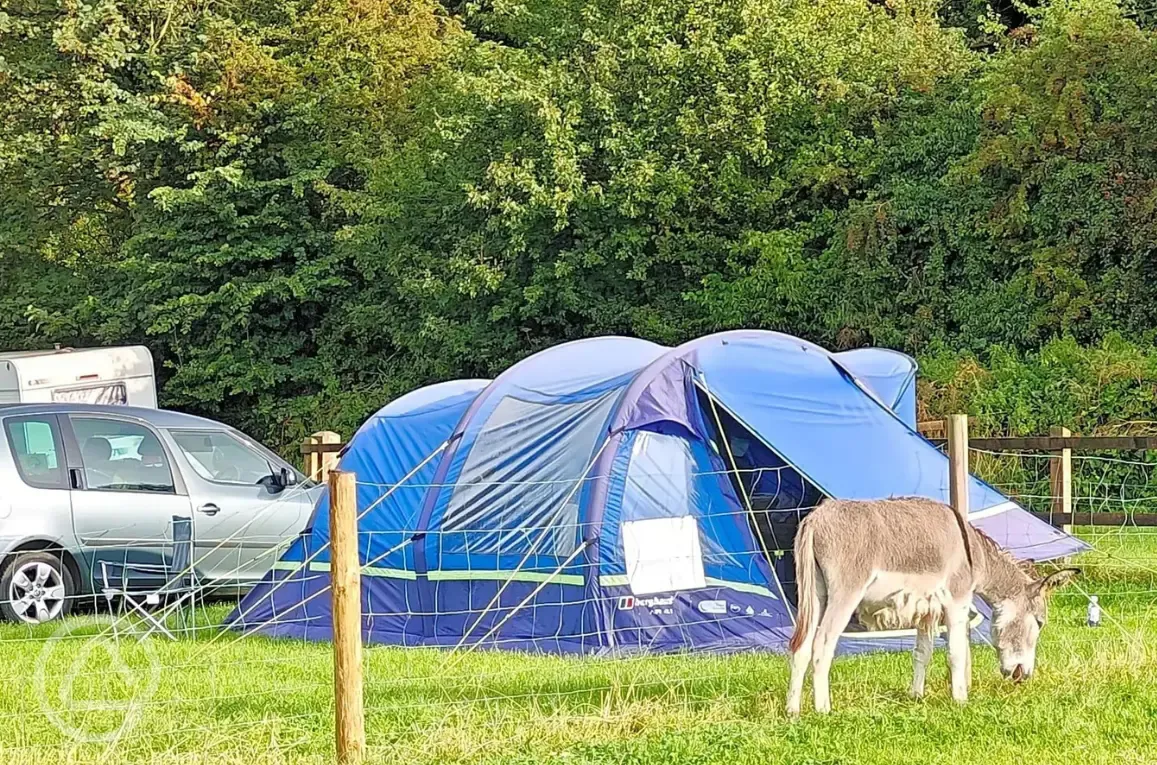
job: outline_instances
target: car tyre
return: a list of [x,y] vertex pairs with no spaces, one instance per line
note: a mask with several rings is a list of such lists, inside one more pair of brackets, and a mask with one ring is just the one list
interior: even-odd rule
[[75,588],[70,571],[59,556],[47,551],[29,551],[16,554],[0,578],[0,617],[7,621],[32,625],[49,622],[66,616],[71,609],[75,594]]

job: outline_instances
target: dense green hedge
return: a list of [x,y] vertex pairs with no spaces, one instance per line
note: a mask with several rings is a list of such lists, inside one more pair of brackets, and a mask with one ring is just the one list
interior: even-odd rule
[[1076,428],[1147,417],[1146,370],[1134,388],[1116,368],[1149,368],[1157,306],[1157,42],[1143,9],[1104,0],[1055,0],[1035,8],[1018,2],[910,0],[561,0],[444,4],[428,0],[271,0],[208,4],[150,0],[14,0],[0,14],[0,348],[144,341],[163,363],[165,404],[229,420],[283,447],[321,426],[350,433],[374,407],[417,385],[454,376],[490,375],[550,343],[601,333],[632,334],[671,344],[719,328],[750,326],[784,329],[839,349],[877,343],[926,358],[927,406],[940,411],[957,396],[993,427],[1029,431],[1064,420]]
[[[919,391],[921,416],[931,420],[962,411],[971,415],[970,430],[979,435],[1047,435],[1052,426],[1064,426],[1082,435],[1157,435],[1157,352],[1151,346],[1132,343],[1112,334],[1093,346],[1083,347],[1070,337],[1049,341],[1038,351],[1020,353],[999,345],[988,352],[984,363],[973,355],[942,351],[923,358]],[[1076,512],[1157,512],[1157,452],[1075,452],[1073,462],[1073,491]],[[1037,509],[1048,510],[1050,492],[1048,455],[1029,453],[974,454],[973,470],[1008,493],[1020,496]]]

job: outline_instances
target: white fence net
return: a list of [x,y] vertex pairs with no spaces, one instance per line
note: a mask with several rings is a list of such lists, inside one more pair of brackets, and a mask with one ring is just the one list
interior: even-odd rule
[[[188,568],[175,570],[171,537],[159,586],[93,579],[90,593],[76,595],[68,618],[0,625],[0,657],[9,664],[0,693],[0,754],[6,762],[76,761],[81,762],[328,762],[332,756],[333,681],[331,647],[324,642],[262,637],[259,623],[242,630],[223,630],[220,624],[240,604],[241,590],[181,577],[210,550],[193,551]],[[521,527],[495,537],[493,528],[455,528],[455,548],[469,555],[482,540],[517,558],[517,576],[498,581],[498,591],[438,612],[450,616],[493,616],[451,651],[370,646],[365,657],[367,732],[372,759],[412,762],[472,762],[532,752],[542,756],[591,742],[630,739],[654,730],[751,719],[778,722],[787,669],[779,654],[632,656],[624,658],[578,658],[465,649],[513,611],[558,605],[525,594],[569,571],[566,559],[582,552],[588,529],[576,524]],[[1157,529],[1134,521],[1155,509],[1155,465],[1145,456],[1073,456],[1075,512],[1124,514],[1126,520],[1115,526],[1078,526],[1074,531],[1095,547],[1078,561],[1086,572],[1077,589],[1057,596],[1055,642],[1047,657],[1058,672],[1071,670],[1074,662],[1091,662],[1108,679],[1128,672],[1128,666],[1151,666],[1150,643],[1157,578]],[[1046,513],[1052,506],[1048,455],[973,453],[973,470],[1028,508]],[[892,654],[849,663],[844,681],[876,689],[893,686],[909,659]],[[753,524],[749,550],[698,549],[704,565],[722,560],[750,568],[778,558],[772,542]],[[396,551],[419,535],[416,528],[383,534],[365,530],[358,540],[367,549]],[[1090,593],[1099,595],[1106,625],[1095,640],[1081,627]],[[423,616],[418,601],[391,608],[369,597],[367,617]],[[323,585],[305,597],[329,598],[323,555],[294,563]],[[244,528],[227,541],[237,549],[236,573],[251,565]],[[137,562],[126,549],[106,556],[107,570]],[[745,619],[746,613],[702,616],[715,625]],[[284,544],[261,553],[271,567],[282,553]],[[41,572],[34,566],[25,572],[33,589]],[[536,555],[543,550],[558,552],[547,564]],[[385,496],[393,487],[364,484]],[[269,504],[292,499],[293,487]],[[747,508],[731,513],[749,521]],[[516,580],[522,589],[503,589]]]

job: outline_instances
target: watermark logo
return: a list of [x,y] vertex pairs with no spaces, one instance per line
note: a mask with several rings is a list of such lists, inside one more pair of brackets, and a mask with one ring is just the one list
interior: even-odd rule
[[133,632],[114,634],[110,619],[94,618],[68,621],[60,626],[46,642],[39,655],[34,676],[35,689],[42,712],[63,734],[78,742],[110,742],[124,736],[139,723],[144,710],[157,691],[160,679],[161,664],[149,639],[139,639]]

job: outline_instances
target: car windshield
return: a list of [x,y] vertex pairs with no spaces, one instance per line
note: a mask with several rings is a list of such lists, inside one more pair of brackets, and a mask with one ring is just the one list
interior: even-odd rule
[[195,472],[203,479],[217,483],[251,485],[263,482],[275,470],[287,469],[296,481],[301,483],[301,476],[280,458],[232,431],[177,431],[171,431],[173,438]]

